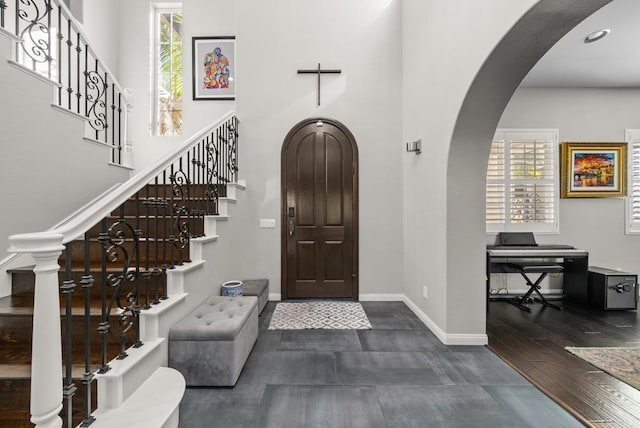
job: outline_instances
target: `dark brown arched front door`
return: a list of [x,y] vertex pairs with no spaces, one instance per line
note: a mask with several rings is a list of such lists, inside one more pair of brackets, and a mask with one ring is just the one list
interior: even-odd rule
[[315,118],[302,121],[291,130],[283,143],[282,156],[282,298],[349,298],[358,299],[358,218],[357,214],[358,186],[358,156],[356,142],[349,130],[336,120]]

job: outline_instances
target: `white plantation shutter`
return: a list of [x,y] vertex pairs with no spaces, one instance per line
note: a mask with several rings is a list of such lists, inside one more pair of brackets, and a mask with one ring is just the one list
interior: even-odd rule
[[504,141],[500,140],[494,140],[492,144],[487,173],[486,208],[486,219],[487,223],[496,224],[504,224],[506,217],[506,203],[504,178],[505,168],[505,158],[504,154],[505,146]]
[[626,140],[628,147],[628,164],[629,194],[626,202],[626,229],[627,233],[640,233],[640,129],[630,129],[626,131]]
[[505,129],[497,131],[492,145],[487,172],[486,215],[488,232],[509,231],[557,232],[558,184],[557,149],[558,145],[557,130],[526,130]]

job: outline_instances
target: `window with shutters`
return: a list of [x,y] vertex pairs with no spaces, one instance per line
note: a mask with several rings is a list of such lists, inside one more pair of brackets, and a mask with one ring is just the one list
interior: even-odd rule
[[628,156],[628,186],[629,192],[626,201],[626,232],[629,234],[640,234],[640,129],[628,129],[625,133],[625,141],[627,142]]
[[487,172],[486,199],[486,216],[487,232],[512,231],[530,231],[538,233],[558,233],[558,130],[550,130],[498,129],[492,143]]

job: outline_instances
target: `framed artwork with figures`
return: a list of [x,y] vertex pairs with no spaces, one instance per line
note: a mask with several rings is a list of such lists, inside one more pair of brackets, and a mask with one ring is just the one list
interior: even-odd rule
[[193,79],[193,100],[235,100],[235,86],[236,82],[235,75],[236,65],[235,36],[221,36],[219,37],[192,37]]

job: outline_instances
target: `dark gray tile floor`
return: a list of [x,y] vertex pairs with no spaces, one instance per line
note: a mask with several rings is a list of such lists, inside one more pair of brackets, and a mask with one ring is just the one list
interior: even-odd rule
[[321,330],[279,331],[267,330],[276,303],[270,302],[260,317],[260,336],[234,388],[188,387],[180,408],[180,428],[263,428],[319,428],[500,427],[581,427],[581,424],[528,382],[485,347],[443,345],[402,302],[361,302],[372,325],[372,330]]

